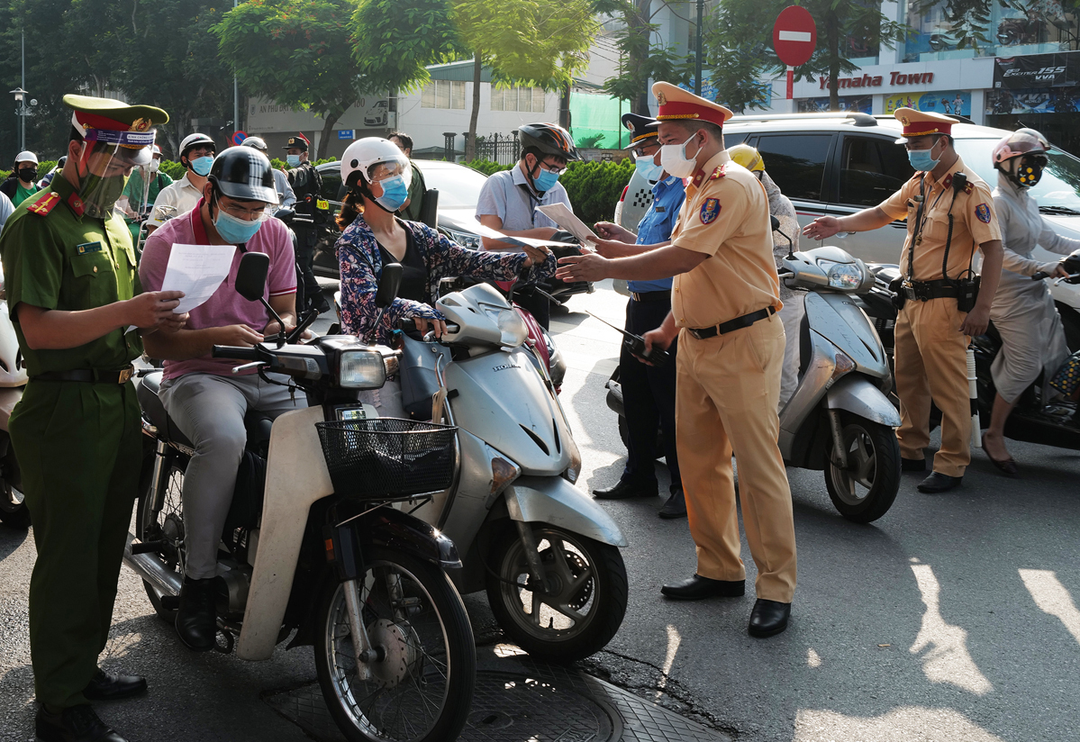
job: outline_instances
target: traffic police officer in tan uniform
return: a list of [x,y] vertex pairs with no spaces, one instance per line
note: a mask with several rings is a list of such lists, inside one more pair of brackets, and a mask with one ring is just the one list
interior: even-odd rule
[[785,338],[782,322],[775,314],[781,307],[766,192],[754,175],[731,161],[723,145],[722,125],[732,114],[728,109],[662,81],[652,87],[659,104],[661,162],[668,174],[691,178],[669,246],[646,246],[639,255],[609,260],[594,254],[562,259],[558,276],[566,280],[598,280],[605,277],[644,280],[674,275],[672,310],[661,327],[645,335],[648,346],[667,347],[678,334],[676,410],[677,444],[691,534],[697,547],[697,571],[688,581],[662,587],[668,598],[691,600],[718,596],[735,597],[744,595],[745,569],[742,561],[731,455],[738,459],[742,512],[747,540],[757,568],[756,601],[750,617],[749,633],[759,638],[778,634],[787,627],[796,579],[796,553],[791,498],[783,461],[777,445],[779,426],[777,411]]
[[[989,186],[964,164],[952,145],[951,131],[955,118],[901,107],[893,114],[903,125],[903,136],[896,141],[906,146],[915,175],[896,193],[876,207],[845,217],[820,217],[805,228],[804,235],[823,240],[839,232],[858,232],[877,228],[906,217],[908,234],[901,257],[903,307],[899,310],[895,328],[895,376],[902,423],[897,432],[904,471],[925,471],[925,449],[929,442],[929,419],[932,400],[942,412],[942,445],[934,459],[932,473],[917,486],[924,493],[944,492],[959,486],[970,459],[971,417],[966,358],[967,338],[985,332],[1001,271],[1003,254],[1000,231]],[[981,282],[974,300],[974,253],[980,249],[984,255]]]
[[37,557],[30,585],[30,639],[37,701],[36,737],[47,742],[86,740],[123,741],[97,717],[87,701],[116,699],[145,691],[144,678],[106,673],[96,665],[108,637],[120,566],[141,467],[140,412],[133,383],[131,361],[142,353],[139,327],[151,331],[162,324],[181,325],[184,316],[174,314],[181,292],[140,293],[131,236],[123,218],[112,210],[133,167],[149,163],[154,136],[149,127],[169,121],[166,112],[151,106],[131,106],[115,101],[67,94],[63,101],[74,110],[66,165],[50,186],[21,205],[7,222],[0,239],[8,303],[30,380],[10,419],[10,435],[21,467],[22,486],[33,522]]

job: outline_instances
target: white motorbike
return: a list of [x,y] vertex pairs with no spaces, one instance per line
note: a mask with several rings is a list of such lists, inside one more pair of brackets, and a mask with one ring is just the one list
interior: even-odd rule
[[[396,365],[397,353],[346,336],[327,336],[299,345],[269,339],[251,348],[214,347],[214,356],[247,361],[240,367],[287,375],[312,406],[269,420],[248,416],[248,442],[219,550],[218,649],[246,660],[264,660],[295,630],[290,646],[313,645],[317,675],[328,710],[347,740],[369,742],[439,742],[456,738],[467,720],[475,682],[476,659],[473,633],[462,600],[443,570],[461,565],[454,544],[434,528],[400,508],[403,502],[414,508],[428,492],[446,489],[455,471],[454,430],[450,426],[377,419],[374,408],[357,401],[360,391],[381,387]],[[170,419],[158,397],[160,371],[145,375],[137,391],[143,407],[143,429],[152,448],[143,471],[143,486],[137,506],[136,535],[125,550],[124,561],[142,578],[153,608],[168,622],[175,617],[185,564],[185,524],[181,490],[193,447]],[[234,285],[245,298],[262,301],[268,260],[264,253],[245,253]],[[298,339],[303,324],[288,339]]]
[[8,432],[8,421],[15,406],[21,398],[28,378],[25,369],[22,365],[17,338],[11,321],[4,291],[3,272],[0,268],[0,520],[11,527],[24,530],[30,526],[30,514],[24,502],[18,465]]
[[450,576],[463,594],[486,589],[493,613],[510,638],[534,656],[565,663],[588,656],[605,646],[621,625],[629,598],[626,571],[619,549],[628,543],[610,516],[575,485],[582,460],[545,364],[536,362],[526,342],[527,330],[521,317],[494,287],[480,284],[441,297],[436,306],[447,319],[448,332],[437,342],[404,338],[400,366],[403,407],[415,417],[457,426],[459,468],[453,486],[414,512],[454,541],[465,565]]
[[887,396],[893,384],[888,357],[874,326],[859,305],[855,295],[868,291],[875,281],[863,262],[837,247],[827,246],[787,255],[779,276],[790,288],[805,289],[805,317],[800,330],[801,364],[798,387],[780,414],[779,446],[786,465],[824,471],[826,486],[833,504],[847,520],[864,523],[878,519],[889,510],[898,492],[901,473],[900,452],[894,429],[901,424],[898,412]]

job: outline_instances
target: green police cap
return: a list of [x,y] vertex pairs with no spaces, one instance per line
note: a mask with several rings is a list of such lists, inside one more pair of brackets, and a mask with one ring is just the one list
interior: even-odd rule
[[63,97],[63,102],[73,109],[72,125],[86,141],[98,142],[121,146],[130,160],[149,160],[149,147],[153,145],[156,136],[151,127],[167,123],[170,116],[163,110],[153,106],[129,105],[116,100],[69,94]]

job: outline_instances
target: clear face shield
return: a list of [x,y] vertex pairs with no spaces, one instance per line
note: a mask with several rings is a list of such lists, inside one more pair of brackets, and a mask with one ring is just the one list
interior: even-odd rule
[[123,132],[89,128],[84,136],[84,141],[76,162],[80,197],[83,203],[84,213],[93,218],[105,219],[110,216],[117,201],[123,192],[133,168],[148,166],[152,159],[151,146],[156,135],[151,132]]

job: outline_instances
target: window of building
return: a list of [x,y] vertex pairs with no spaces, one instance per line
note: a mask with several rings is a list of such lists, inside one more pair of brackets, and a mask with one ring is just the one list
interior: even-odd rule
[[465,110],[465,81],[431,80],[423,90],[421,97],[421,108]]
[[545,109],[545,93],[542,88],[525,86],[497,87],[493,86],[491,90],[491,101],[490,110],[495,111],[512,111],[542,113]]

